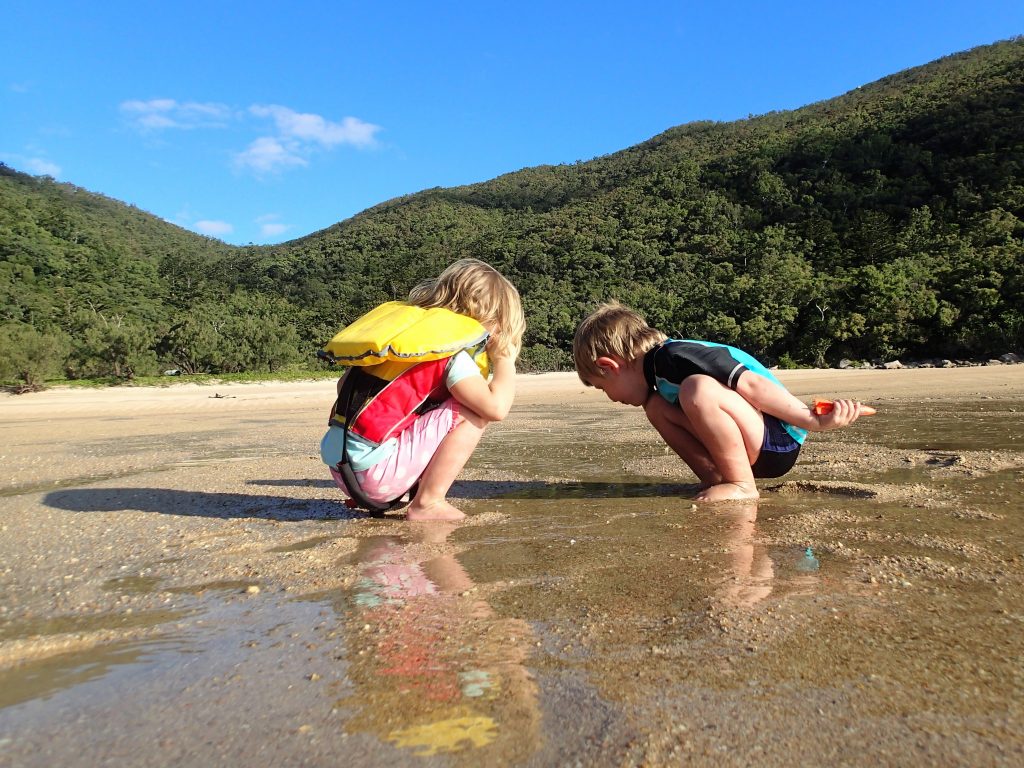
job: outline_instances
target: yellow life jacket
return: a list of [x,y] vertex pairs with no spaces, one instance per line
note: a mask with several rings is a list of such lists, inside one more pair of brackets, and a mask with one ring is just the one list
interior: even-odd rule
[[[348,366],[373,366],[388,362],[403,364],[448,358],[460,351],[473,351],[475,360],[485,378],[490,371],[483,345],[489,333],[477,320],[443,308],[426,309],[403,302],[394,301],[383,304],[359,318],[334,336],[319,356],[334,364]],[[400,372],[403,368],[393,367],[389,370]]]

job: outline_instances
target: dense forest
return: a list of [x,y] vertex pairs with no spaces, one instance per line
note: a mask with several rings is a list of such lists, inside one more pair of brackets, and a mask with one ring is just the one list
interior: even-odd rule
[[500,269],[520,287],[529,323],[522,361],[532,371],[565,367],[576,323],[598,302],[614,297],[637,308],[668,334],[735,344],[772,363],[826,365],[845,357],[980,357],[1024,349],[1024,37],[944,58],[803,108],[726,123],[700,122],[679,126],[634,147],[583,163],[529,168],[472,186],[432,189],[383,203],[332,227],[280,246],[234,247],[182,230],[139,210],[46,177],[30,177],[0,165],[0,378],[32,384],[50,376],[127,378],[172,367],[183,372],[273,371],[298,364],[314,366],[314,353],[337,329],[381,301],[403,297],[414,283],[462,256],[482,258]]

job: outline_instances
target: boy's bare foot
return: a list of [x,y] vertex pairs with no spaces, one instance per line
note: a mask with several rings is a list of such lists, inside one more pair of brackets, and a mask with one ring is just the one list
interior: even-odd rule
[[442,499],[425,505],[418,504],[415,500],[406,510],[406,516],[409,521],[442,520],[454,521],[464,519],[466,514],[443,499]]
[[695,500],[708,502],[759,499],[759,494],[755,482],[724,482],[706,488],[695,496]]

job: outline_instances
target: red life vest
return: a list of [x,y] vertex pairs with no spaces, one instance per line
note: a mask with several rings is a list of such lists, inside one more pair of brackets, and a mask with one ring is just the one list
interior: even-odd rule
[[[445,380],[452,357],[417,363],[382,363],[374,366],[350,368],[343,377],[338,399],[331,413],[330,424],[341,427],[375,445],[379,445],[403,431],[421,414],[447,399],[448,392]],[[348,389],[351,389],[350,417],[346,417],[344,404]]]

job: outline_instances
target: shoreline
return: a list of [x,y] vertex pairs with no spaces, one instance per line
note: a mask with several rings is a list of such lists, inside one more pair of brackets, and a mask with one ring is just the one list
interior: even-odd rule
[[[274,410],[311,407],[328,408],[333,397],[334,378],[298,381],[206,384],[178,383],[168,386],[116,387],[89,389],[57,387],[39,392],[16,395],[8,393],[0,394],[0,423],[75,416],[151,412],[183,412],[257,407]],[[852,369],[795,369],[774,371],[778,377],[797,398],[851,396],[868,402],[914,399],[962,399],[1024,396],[1024,366],[1008,365],[954,368]],[[517,374],[516,406],[566,403],[577,400],[606,403],[601,393],[582,384],[574,372]]]

